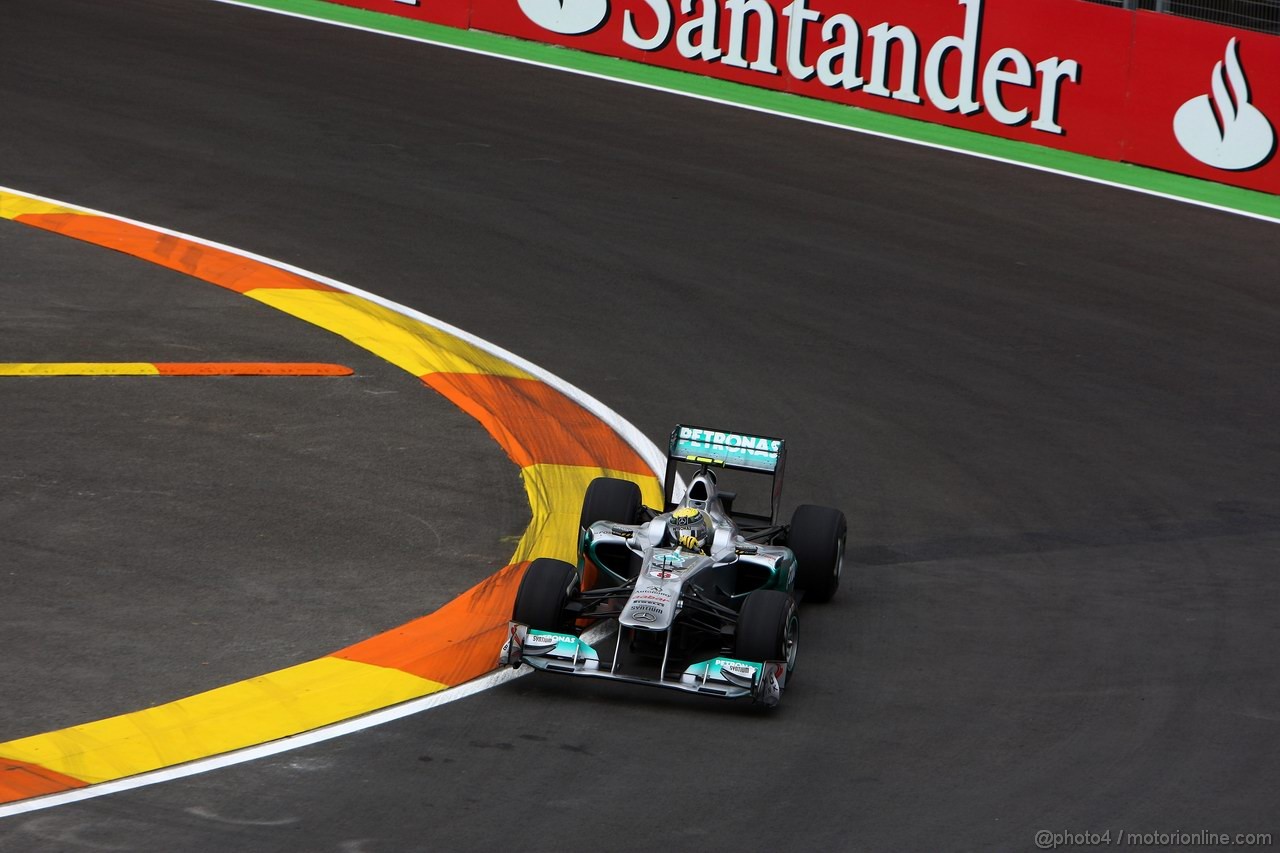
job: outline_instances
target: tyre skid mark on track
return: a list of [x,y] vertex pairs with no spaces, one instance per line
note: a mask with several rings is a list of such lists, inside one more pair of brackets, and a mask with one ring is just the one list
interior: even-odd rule
[[520,468],[533,517],[508,566],[432,613],[319,659],[145,710],[0,744],[0,804],[0,816],[91,796],[95,784],[106,793],[275,753],[435,706],[430,694],[470,681],[459,696],[481,689],[475,679],[493,670],[519,580],[534,555],[573,558],[576,547],[578,502],[590,478],[608,474],[638,481],[648,503],[661,501],[656,448],[608,408],[528,362],[448,325],[333,280],[181,234],[0,188],[0,216],[144,259],[234,291],[341,336],[414,375],[476,419]]

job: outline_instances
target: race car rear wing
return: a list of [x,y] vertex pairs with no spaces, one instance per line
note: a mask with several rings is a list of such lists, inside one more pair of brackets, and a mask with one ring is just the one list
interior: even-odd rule
[[786,452],[785,441],[781,439],[712,429],[687,425],[677,425],[671,433],[665,480],[665,502],[669,509],[673,505],[677,469],[680,464],[687,464],[743,471],[770,475],[773,480],[771,494],[771,511],[769,516],[740,512],[733,515],[771,523],[776,519],[779,507]]

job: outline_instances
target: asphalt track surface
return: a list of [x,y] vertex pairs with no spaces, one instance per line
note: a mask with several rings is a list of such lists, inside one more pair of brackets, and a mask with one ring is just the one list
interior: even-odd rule
[[[1280,778],[1280,440],[1280,259],[1273,225],[1071,180],[601,82],[195,0],[0,2],[0,183],[198,235],[318,271],[432,314],[528,358],[599,398],[657,440],[680,419],[783,435],[792,441],[784,502],[840,505],[851,519],[851,567],[836,602],[804,609],[800,673],[776,714],[627,688],[534,677],[354,736],[208,774],[0,821],[3,851],[651,849],[745,850],[1032,849],[1036,830],[1275,832]],[[317,360],[356,366],[354,379],[10,380],[0,387],[4,519],[0,728],[13,737],[143,706],[322,654],[429,609],[502,564],[527,517],[513,467],[474,423],[406,377],[333,337],[204,285],[35,230],[0,222],[4,360]]]

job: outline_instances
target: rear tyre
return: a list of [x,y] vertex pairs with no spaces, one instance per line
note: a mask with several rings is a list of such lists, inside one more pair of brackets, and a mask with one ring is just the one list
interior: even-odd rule
[[577,583],[577,572],[574,566],[564,561],[548,558],[538,558],[531,563],[523,578],[517,592],[512,617],[513,621],[527,625],[535,630],[560,631],[571,629],[572,625],[567,608]]
[[628,480],[606,477],[600,477],[592,480],[585,493],[579,523],[584,530],[598,521],[607,521],[621,524],[635,524],[641,505],[641,493],[638,484]]
[[798,616],[794,597],[779,590],[757,590],[746,596],[738,617],[735,642],[735,653],[739,659],[756,662],[773,660],[786,662],[787,672],[791,673],[795,666],[798,644]]
[[831,600],[839,586],[847,536],[847,526],[844,514],[836,509],[811,505],[800,505],[795,511],[792,518],[788,543],[797,560],[797,587],[805,592],[805,601],[825,602]]

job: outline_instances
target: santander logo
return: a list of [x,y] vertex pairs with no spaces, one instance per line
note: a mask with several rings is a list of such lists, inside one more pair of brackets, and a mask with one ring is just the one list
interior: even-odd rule
[[1224,59],[1216,64],[1211,77],[1211,94],[1200,95],[1182,104],[1173,120],[1174,134],[1182,148],[1198,161],[1222,170],[1241,171],[1258,167],[1270,159],[1276,150],[1276,134],[1265,115],[1251,103],[1248,82],[1239,58],[1237,39],[1232,37],[1227,46]]
[[[982,43],[983,0],[931,0],[931,14],[951,16],[949,33],[930,43],[909,26],[885,20],[869,25],[844,12],[826,14],[810,5],[814,0],[643,0],[644,15],[625,8],[604,35],[620,47],[772,77],[786,77],[818,86],[903,102],[967,116],[984,112],[997,123],[1010,127],[1029,126],[1032,130],[1061,136],[1067,132],[1059,117],[1065,93],[1079,85],[1083,70],[1078,60],[1057,55],[1036,59],[1016,47]],[[610,0],[518,0],[519,9],[536,25],[562,35],[582,35],[602,29],[610,19]]]
[[530,20],[547,30],[564,35],[582,35],[596,30],[605,22],[609,12],[608,0],[518,0],[519,7]]

